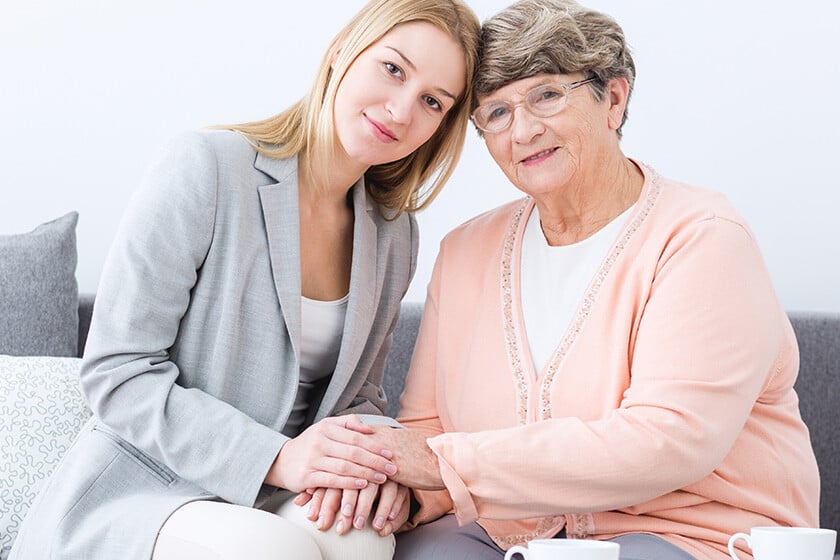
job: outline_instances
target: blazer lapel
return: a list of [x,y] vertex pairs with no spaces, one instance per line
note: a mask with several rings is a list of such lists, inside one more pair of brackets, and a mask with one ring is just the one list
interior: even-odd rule
[[371,214],[378,209],[368,200],[363,178],[353,187],[354,221],[354,233],[349,298],[339,355],[333,375],[319,407],[316,418],[318,420],[329,415],[351,382],[353,376],[360,356],[367,342],[376,312],[376,303],[381,283],[377,277],[377,228]]
[[266,230],[270,255],[271,267],[276,291],[295,355],[295,362],[299,363],[300,356],[301,316],[300,236],[297,168],[296,158],[282,159],[271,158],[258,152],[255,164],[256,168],[274,178],[278,183],[259,187],[259,193]]

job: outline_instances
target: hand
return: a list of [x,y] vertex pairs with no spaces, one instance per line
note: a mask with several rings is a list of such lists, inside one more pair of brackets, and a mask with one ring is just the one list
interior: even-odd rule
[[381,485],[371,484],[361,491],[351,490],[326,489],[308,490],[298,495],[294,501],[299,506],[310,504],[306,517],[314,522],[319,530],[328,530],[336,520],[336,532],[340,535],[347,533],[351,528],[364,529],[375,504],[376,508],[371,526],[382,536],[387,536],[403,525],[408,519],[410,507],[409,489],[394,482],[389,481]]
[[311,426],[297,437],[285,443],[268,472],[265,483],[298,492],[308,488],[323,488],[360,489],[365,488],[369,482],[382,483],[398,469],[390,459],[393,454],[371,437],[372,428],[364,424],[354,415],[327,418]]
[[410,488],[424,490],[440,490],[445,489],[440,471],[437,457],[426,442],[426,437],[412,429],[396,429],[386,426],[372,426],[376,439],[380,442],[380,446],[393,452],[392,461],[397,465],[397,472],[388,478]]

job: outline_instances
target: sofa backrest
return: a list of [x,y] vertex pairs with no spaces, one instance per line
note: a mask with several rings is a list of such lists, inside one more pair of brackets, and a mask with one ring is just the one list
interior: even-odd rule
[[[820,468],[821,480],[821,494],[820,517],[821,526],[840,530],[840,437],[835,437],[836,422],[833,414],[840,399],[840,313],[790,312],[789,316],[797,337],[800,350],[800,373],[795,387],[800,398],[801,414],[811,433],[812,444]],[[383,385],[388,399],[386,414],[396,416],[422,314],[423,304],[418,302],[404,302],[393,337],[392,347],[387,361]],[[83,294],[80,299],[79,319],[80,329],[79,343],[80,355],[85,342],[92,312],[93,295]]]

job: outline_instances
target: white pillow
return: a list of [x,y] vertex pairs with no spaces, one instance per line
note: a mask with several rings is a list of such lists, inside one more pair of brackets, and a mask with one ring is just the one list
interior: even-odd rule
[[90,415],[79,390],[79,358],[34,357],[19,357],[0,355],[0,498],[3,504],[0,510],[0,560],[6,559],[23,519],[33,500]]

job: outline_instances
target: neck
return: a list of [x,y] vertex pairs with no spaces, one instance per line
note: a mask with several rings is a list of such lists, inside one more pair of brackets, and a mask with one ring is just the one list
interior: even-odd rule
[[542,230],[549,245],[554,246],[573,244],[590,237],[630,207],[637,201],[644,182],[643,175],[636,165],[622,155],[611,165],[595,165],[598,171],[585,179],[563,187],[549,197],[541,197],[535,201],[539,211]]
[[298,158],[297,168],[300,198],[315,201],[321,204],[338,203],[344,203],[347,199],[348,193],[366,171],[364,167],[347,163],[341,164],[341,158],[334,158],[329,161],[318,161],[317,157],[310,160],[302,151]]

